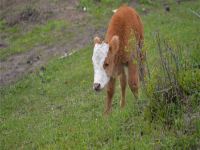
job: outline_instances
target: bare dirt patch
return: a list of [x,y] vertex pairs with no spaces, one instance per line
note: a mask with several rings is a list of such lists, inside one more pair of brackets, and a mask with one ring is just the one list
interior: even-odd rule
[[73,21],[83,19],[87,14],[82,11],[81,9],[77,9],[79,4],[79,0],[68,0],[66,1],[62,0],[58,1],[50,0],[28,0],[30,1],[24,0],[12,0],[6,1],[8,0],[3,0],[0,4],[0,19],[2,19],[6,20],[7,24],[11,26],[25,22],[27,23],[30,22],[31,24],[36,23],[42,23],[49,19],[66,19],[70,21]]

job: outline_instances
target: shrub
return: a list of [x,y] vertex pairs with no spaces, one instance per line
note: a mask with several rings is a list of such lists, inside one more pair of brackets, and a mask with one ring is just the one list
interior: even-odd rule
[[[177,118],[182,117],[184,108],[190,99],[190,96],[199,92],[200,92],[200,85],[199,87],[200,79],[200,72],[199,68],[192,68],[190,63],[190,59],[189,55],[184,55],[184,49],[180,46],[171,46],[174,45],[170,42],[165,40],[161,40],[159,34],[156,34],[157,51],[159,55],[159,60],[157,60],[154,70],[151,74],[147,80],[146,89],[147,96],[150,98],[150,102],[147,108],[146,113],[146,117],[151,121],[157,121],[161,122],[170,127],[176,123]],[[197,100],[199,96],[195,96]]]

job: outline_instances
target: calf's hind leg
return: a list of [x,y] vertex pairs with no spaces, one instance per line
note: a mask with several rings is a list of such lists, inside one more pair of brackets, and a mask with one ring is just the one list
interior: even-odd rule
[[128,83],[130,88],[136,99],[138,98],[139,81],[138,66],[138,65],[131,62],[128,64]]
[[120,78],[121,92],[121,97],[120,106],[122,109],[125,105],[125,99],[126,85],[127,84],[126,81],[127,83],[126,79],[126,75],[124,69],[123,70],[121,76],[120,74]]

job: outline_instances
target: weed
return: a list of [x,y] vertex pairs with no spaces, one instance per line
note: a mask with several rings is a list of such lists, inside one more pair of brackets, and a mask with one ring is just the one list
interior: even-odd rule
[[32,21],[32,22],[37,20],[38,16],[39,16],[39,12],[35,9],[29,6],[30,7],[28,7],[21,12],[20,15],[20,20],[23,21]]
[[[159,35],[160,34],[156,34],[156,38],[157,48],[159,55],[159,59],[156,66],[156,70],[148,79],[146,86],[147,95],[150,99],[150,103],[146,110],[146,118],[152,122],[159,122],[169,129],[174,128],[180,132],[176,134],[184,134],[185,130],[188,129],[190,134],[194,130],[194,133],[197,132],[196,126],[191,128],[185,125],[185,122],[192,122],[192,120],[183,120],[185,110],[189,107],[189,103],[195,103],[199,108],[199,100],[200,98],[198,93],[200,93],[199,85],[200,75],[200,70],[193,68],[190,59],[192,58],[187,55],[185,57],[184,52],[185,50],[180,47],[171,47],[170,42],[161,39]],[[198,147],[198,142],[195,140],[198,138],[195,134],[191,138],[186,132],[185,139],[180,137],[180,138],[174,145],[174,149],[181,148],[186,149],[194,147]],[[191,113],[191,110],[187,109],[187,113]]]

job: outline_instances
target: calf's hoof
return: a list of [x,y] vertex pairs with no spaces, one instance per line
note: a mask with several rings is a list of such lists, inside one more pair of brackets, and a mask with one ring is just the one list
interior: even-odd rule
[[120,107],[123,108],[125,107],[125,102],[126,101],[122,100],[120,102]]

